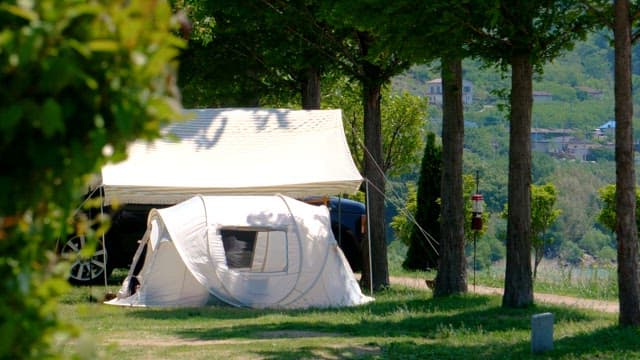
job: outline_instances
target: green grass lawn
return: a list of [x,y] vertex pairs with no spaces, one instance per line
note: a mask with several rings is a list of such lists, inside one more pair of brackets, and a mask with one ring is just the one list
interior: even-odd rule
[[[99,298],[105,293],[102,287],[77,287],[62,300],[61,316],[83,328],[82,338],[65,346],[68,354],[76,353],[85,358],[152,359],[461,359],[521,359],[525,358],[582,359],[625,359],[640,358],[640,330],[617,328],[617,315],[556,306],[537,306],[520,310],[502,309],[500,296],[463,295],[444,299],[434,299],[430,291],[394,286],[387,291],[376,294],[376,301],[360,307],[335,309],[287,310],[260,310],[225,307],[211,307],[179,309],[133,308],[111,306],[89,301],[89,297]],[[554,349],[542,355],[532,355],[530,349],[530,323],[532,314],[550,312],[554,314]]]

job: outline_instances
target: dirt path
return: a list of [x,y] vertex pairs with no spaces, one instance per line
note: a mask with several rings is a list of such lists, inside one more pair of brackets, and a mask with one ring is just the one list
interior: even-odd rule
[[[619,310],[618,302],[585,299],[551,294],[539,293],[535,293],[534,296],[535,301],[545,303],[572,306],[606,312],[613,313],[617,313]],[[424,279],[405,277],[390,277],[391,284],[396,284],[427,289],[427,285]],[[504,291],[500,288],[494,288],[477,285],[468,285],[469,291],[480,294],[495,295],[502,295]]]

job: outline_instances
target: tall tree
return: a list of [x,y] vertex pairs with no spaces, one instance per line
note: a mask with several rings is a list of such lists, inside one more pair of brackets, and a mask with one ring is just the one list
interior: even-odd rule
[[[442,195],[440,207],[443,215],[439,231],[440,259],[434,294],[445,295],[466,291],[466,260],[464,252],[464,210],[462,170],[462,158],[464,131],[463,108],[461,100],[462,82],[462,59],[468,54],[465,44],[472,33],[467,30],[461,25],[462,13],[469,12],[476,6],[473,2],[463,1],[433,1],[427,4],[410,0],[387,3],[387,12],[382,14],[394,19],[391,23],[385,19],[384,24],[385,28],[391,29],[397,42],[406,44],[402,50],[409,58],[422,62],[430,62],[440,57],[443,89],[443,114],[442,153],[443,163],[438,192]],[[418,203],[418,210],[431,204]],[[482,17],[482,11],[475,11],[473,16]]]
[[575,41],[585,36],[591,24],[587,16],[586,8],[580,0],[518,0],[514,1],[498,0],[483,1],[484,11],[490,13],[490,22],[476,23],[473,16],[468,16],[467,28],[477,34],[473,37],[472,52],[490,61],[499,63],[503,69],[511,67],[511,90],[509,100],[510,135],[509,146],[508,214],[507,227],[507,257],[503,303],[503,307],[524,307],[533,304],[533,290],[530,253],[531,243],[531,144],[530,133],[533,96],[532,78],[535,70],[541,71],[541,66],[572,46]]
[[[353,2],[327,1],[321,3],[320,17],[321,21],[328,23],[334,32],[326,34],[326,42],[335,47],[331,55],[337,60],[344,74],[358,81],[362,87],[362,100],[364,124],[364,143],[365,151],[364,174],[367,180],[367,205],[369,209],[371,248],[363,252],[367,257],[370,253],[372,268],[368,269],[369,261],[365,262],[361,283],[376,290],[389,286],[389,278],[387,258],[386,228],[384,220],[385,189],[386,179],[381,167],[384,161],[381,134],[381,92],[384,85],[390,82],[391,78],[407,69],[413,62],[400,51],[403,43],[397,41],[396,35],[385,26],[390,10],[386,2],[355,1]],[[350,35],[338,38],[333,33]]]
[[464,221],[464,207],[462,166],[464,131],[464,123],[462,97],[462,61],[460,55],[452,55],[460,50],[455,49],[442,59],[443,106],[443,125],[442,136],[443,140],[441,185],[442,203],[440,238],[440,258],[434,292],[434,296],[443,296],[467,291],[465,246]]
[[[467,292],[466,272],[464,203],[463,178],[462,174],[463,162],[464,122],[462,95],[462,59],[468,55],[466,44],[472,32],[465,31],[457,21],[459,14],[476,6],[466,1],[456,2],[444,1],[431,3],[429,7],[431,14],[427,19],[439,19],[433,24],[425,24],[424,28],[428,30],[421,34],[432,47],[430,52],[421,52],[421,55],[427,58],[436,54],[440,57],[443,95],[442,130],[442,171],[440,181],[441,204],[440,229],[440,256],[434,292],[435,297]],[[448,38],[446,44],[441,41],[442,37]],[[480,12],[476,12],[479,18]]]
[[363,91],[364,125],[364,144],[366,152],[364,167],[365,176],[368,182],[367,191],[367,204],[370,216],[370,235],[371,243],[366,243],[369,250],[362,253],[369,255],[369,261],[365,263],[362,279],[363,283],[377,291],[389,285],[389,278],[387,256],[387,246],[385,233],[384,212],[386,178],[380,166],[383,161],[383,156],[381,126],[381,90],[384,83],[389,80],[391,74],[385,76],[382,67],[369,61],[370,51],[375,39],[372,35],[366,32],[358,32],[356,36],[359,51],[357,65],[353,69],[361,82]]
[[[617,239],[618,280],[620,309],[619,316],[619,324],[623,326],[640,325],[640,295],[638,269],[638,232],[636,220],[637,214],[633,133],[632,63],[631,54],[632,43],[640,37],[640,32],[632,33],[633,26],[640,20],[640,4],[626,0],[616,0],[612,2],[604,0],[587,1],[594,15],[600,20],[601,25],[612,28],[614,39],[614,85],[616,126],[615,131],[615,150],[616,172],[615,199],[615,219],[611,215],[611,211],[603,211],[599,216],[599,220],[614,227]],[[604,198],[604,191],[599,194]]]
[[631,70],[631,47],[632,39],[631,24],[633,19],[629,0],[615,0],[613,23],[615,62],[614,60],[614,82],[616,127],[615,132],[616,184],[616,234],[617,238],[619,302],[620,306],[619,321],[620,325],[640,325],[640,302],[638,268],[638,237],[636,221],[635,172],[633,133],[633,108]]

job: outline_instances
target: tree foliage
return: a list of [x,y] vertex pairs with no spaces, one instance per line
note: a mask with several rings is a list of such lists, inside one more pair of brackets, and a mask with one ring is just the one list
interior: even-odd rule
[[[561,210],[556,208],[557,193],[556,188],[552,183],[547,183],[542,185],[532,185],[531,190],[531,247],[534,253],[534,264],[533,279],[535,279],[537,274],[537,268],[543,257],[545,246],[554,240],[548,237],[547,232],[561,213]],[[508,205],[506,203],[502,215],[503,219],[508,217]]]
[[563,243],[568,242],[579,243],[586,233],[593,229],[600,206],[598,199],[598,189],[614,179],[612,172],[613,164],[609,163],[576,163],[561,161],[561,166],[557,166],[549,180],[557,187],[557,205],[562,211],[552,229],[556,241],[548,246],[547,252],[558,255]]
[[[416,187],[412,183],[408,185],[407,199],[403,210],[394,217],[391,224],[397,239],[407,245],[408,249],[403,265],[404,269],[415,270],[424,270],[437,268],[439,256],[439,238],[440,222],[442,215],[440,209],[441,199],[440,197],[438,175],[441,171],[440,147],[435,141],[434,133],[429,133],[422,160],[419,186],[422,186],[423,191],[416,191]],[[471,218],[472,210],[471,197],[478,187],[472,175],[463,175],[464,228],[465,238],[468,242],[472,241],[475,235],[482,236],[487,230],[489,215],[488,211],[483,213],[483,228],[475,234],[471,227]]]
[[557,196],[555,186],[551,183],[547,183],[542,185],[532,185],[531,194],[532,198],[531,211],[531,218],[532,246],[534,253],[534,268],[533,277],[535,281],[537,274],[537,269],[544,255],[545,246],[549,243],[553,242],[553,238],[549,237],[547,232],[554,223],[562,211],[556,208],[556,202]]
[[403,268],[414,270],[436,269],[438,265],[440,233],[440,185],[442,170],[442,146],[436,143],[436,137],[434,133],[428,133],[422,161],[419,181],[417,191],[416,204],[415,223],[412,229],[406,258],[403,264]]
[[[382,92],[381,104],[382,110],[382,144],[384,151],[384,155],[381,167],[387,177],[392,177],[407,173],[415,164],[424,145],[424,129],[426,120],[427,104],[424,99],[406,92],[392,93],[389,88],[385,87]],[[351,153],[358,168],[363,171],[365,152],[362,145],[364,141],[363,126],[363,111],[361,103],[361,87],[357,84],[344,78],[333,84],[323,97],[323,106],[342,109],[343,120]]]
[[[615,204],[616,188],[616,184],[608,184],[598,190],[599,198],[602,206],[597,216],[597,221],[611,231],[616,232],[616,209]],[[638,229],[640,232],[640,212],[638,208],[640,201],[640,190],[636,188],[636,222],[638,225]]]
[[156,136],[161,125],[178,116],[179,96],[175,82],[176,65],[174,60],[184,43],[172,33],[177,29],[169,5],[162,1],[77,1],[42,0],[37,2],[23,1],[6,1],[0,4],[0,142],[0,272],[3,294],[0,300],[0,352],[3,358],[44,358],[52,355],[52,345],[61,339],[58,333],[63,329],[56,313],[57,298],[66,290],[66,265],[58,262],[54,252],[57,238],[64,238],[72,229],[72,211],[77,206],[89,175],[109,160],[115,161],[124,158],[127,143],[139,137],[150,139]]
[[[336,62],[322,50],[333,43],[325,40],[328,31],[323,23],[317,19],[318,6],[312,2],[294,1],[224,1],[188,0],[179,5],[191,14],[195,27],[194,35],[189,48],[181,60],[181,86],[191,106],[260,106],[268,98],[283,101],[294,98],[303,108],[318,108],[320,103],[319,84],[321,74],[332,69]],[[314,81],[312,94],[307,92],[309,81]],[[313,96],[313,104],[305,103]]]
[[390,224],[391,227],[395,236],[394,241],[401,241],[405,246],[409,247],[411,242],[411,238],[414,226],[413,220],[415,219],[417,207],[417,195],[416,186],[414,182],[409,182],[406,184],[407,190],[405,203],[401,210],[395,215],[394,215]]

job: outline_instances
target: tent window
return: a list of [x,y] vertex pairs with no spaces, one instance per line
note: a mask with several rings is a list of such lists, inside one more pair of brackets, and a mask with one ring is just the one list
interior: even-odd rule
[[228,267],[235,270],[255,272],[282,272],[287,270],[287,240],[286,231],[269,229],[251,229],[221,229],[221,235]]

